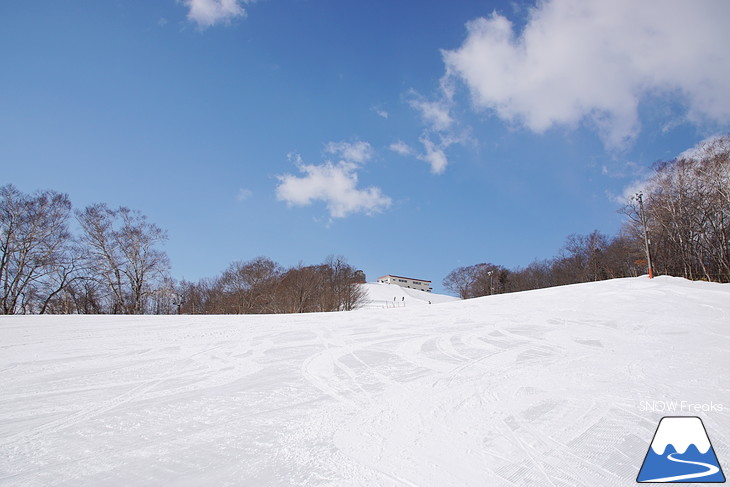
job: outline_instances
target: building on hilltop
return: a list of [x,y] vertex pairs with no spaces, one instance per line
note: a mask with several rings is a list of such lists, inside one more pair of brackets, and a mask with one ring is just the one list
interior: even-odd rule
[[404,288],[413,289],[428,292],[432,292],[431,281],[427,280],[410,278],[392,275],[386,275],[378,278],[376,282],[388,284],[394,284]]

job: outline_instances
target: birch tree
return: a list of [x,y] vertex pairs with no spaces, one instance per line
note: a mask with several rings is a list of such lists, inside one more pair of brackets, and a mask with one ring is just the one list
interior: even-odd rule
[[51,191],[40,192],[33,195],[24,194],[11,185],[0,187],[0,314],[11,314],[45,312],[51,299],[72,281],[75,268],[70,253],[71,236],[68,230],[68,221],[72,205],[67,195]]
[[145,312],[146,301],[166,277],[170,266],[167,254],[158,247],[168,238],[165,232],[139,212],[123,207],[113,210],[102,204],[95,204],[77,213],[77,218],[83,231],[81,240],[84,244],[89,271],[88,279],[95,280],[106,289],[109,313],[141,314]]

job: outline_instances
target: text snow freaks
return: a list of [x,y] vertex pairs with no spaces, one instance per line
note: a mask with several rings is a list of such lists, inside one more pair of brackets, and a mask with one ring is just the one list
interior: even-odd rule
[[639,404],[639,410],[642,412],[658,412],[663,413],[667,412],[686,413],[714,412],[721,413],[729,410],[723,404],[711,402],[709,403],[695,403],[690,401],[642,400]]

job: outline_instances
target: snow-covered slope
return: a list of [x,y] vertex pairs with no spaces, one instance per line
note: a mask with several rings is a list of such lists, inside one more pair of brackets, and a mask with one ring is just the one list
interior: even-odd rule
[[721,464],[730,463],[730,286],[667,278],[633,278],[432,305],[312,315],[131,317],[0,317],[0,485],[27,486],[71,485],[75,486],[228,485],[611,486],[633,485],[660,417],[673,413],[647,410],[646,404],[681,401],[697,405],[723,405],[724,410],[684,411],[685,415],[701,416]]
[[367,309],[408,307],[457,301],[460,299],[455,297],[412,289],[403,288],[394,284],[376,283],[361,284],[366,291],[368,296],[362,308]]

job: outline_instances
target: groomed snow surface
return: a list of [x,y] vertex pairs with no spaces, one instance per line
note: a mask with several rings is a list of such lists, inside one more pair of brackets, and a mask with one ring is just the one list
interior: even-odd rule
[[[261,316],[40,316],[0,318],[0,485],[27,486],[223,486],[301,485],[448,486],[632,486],[661,416],[701,416],[721,464],[727,469],[730,457],[730,286],[663,277],[651,280],[641,277],[460,301],[429,304],[416,295],[393,294],[393,287],[370,290],[378,298],[365,309],[344,313]],[[693,404],[723,404],[723,411],[652,412],[643,408],[644,401],[687,401]],[[386,307],[385,302],[401,299],[403,307]]]

